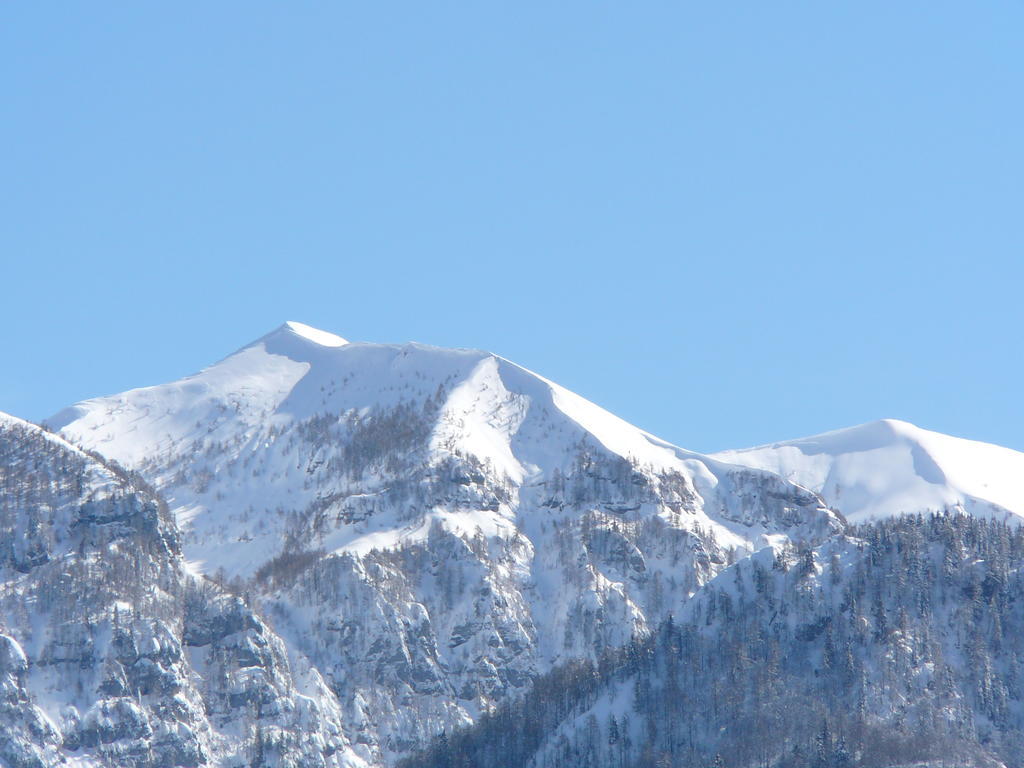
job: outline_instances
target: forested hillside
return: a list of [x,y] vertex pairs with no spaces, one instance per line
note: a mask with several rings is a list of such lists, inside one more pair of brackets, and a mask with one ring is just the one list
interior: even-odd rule
[[539,768],[624,768],[719,765],[733,767],[877,768],[924,763],[971,766],[1024,764],[1024,677],[1024,532],[1019,528],[958,515],[908,516],[861,527],[818,548],[769,548],[727,569],[701,591],[678,618],[664,622],[653,635],[606,655],[597,663],[583,662],[565,666],[537,680],[529,694],[482,719],[475,728],[442,735],[430,750],[403,763],[403,768],[476,768],[520,766]]

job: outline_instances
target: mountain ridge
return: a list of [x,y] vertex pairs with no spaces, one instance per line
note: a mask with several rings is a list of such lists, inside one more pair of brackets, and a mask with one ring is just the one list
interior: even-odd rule
[[1017,521],[1024,516],[1024,454],[1001,446],[932,432],[902,420],[884,419],[817,435],[713,454],[721,459],[777,473],[817,493],[854,522],[899,514],[958,508],[970,514],[999,517]]
[[[427,439],[429,450],[443,453],[464,452],[492,465],[518,485],[541,469],[567,471],[577,441],[588,436],[613,454],[664,471],[685,471],[700,488],[713,493],[717,476],[734,470],[721,461],[682,449],[636,428],[616,416],[543,377],[504,358],[482,350],[442,348],[419,344],[319,343],[321,337],[341,338],[318,330],[296,332],[295,324],[287,323],[214,364],[176,382],[131,390],[116,396],[86,400],[56,414],[46,422],[62,434],[133,468],[161,453],[174,450],[191,453],[196,441],[226,431],[235,439],[240,428],[250,442],[263,425],[314,418],[323,413],[365,414],[368,409],[392,409],[408,403],[418,407],[443,393],[445,400],[432,405],[438,412]],[[525,433],[524,421],[539,411],[543,438]],[[185,524],[195,519],[195,509],[184,510]]]
[[[533,681],[566,664],[598,662],[608,649],[623,647],[678,615],[729,567],[765,550],[805,552],[843,537],[861,512],[855,491],[888,499],[883,492],[896,486],[916,504],[909,513],[933,508],[1006,517],[998,508],[964,504],[946,488],[955,474],[945,453],[937,464],[912,424],[883,422],[745,452],[704,455],[671,445],[526,368],[484,350],[355,342],[291,321],[189,377],[75,404],[49,420],[62,436],[121,463],[154,486],[173,515],[188,569],[257,603],[295,662],[321,682],[319,708],[333,714],[347,760],[385,766],[420,748],[441,731],[462,727],[529,690]],[[792,466],[756,466],[768,449],[793,457]],[[833,485],[826,483],[833,459],[846,473]],[[854,468],[890,485],[864,483]]]

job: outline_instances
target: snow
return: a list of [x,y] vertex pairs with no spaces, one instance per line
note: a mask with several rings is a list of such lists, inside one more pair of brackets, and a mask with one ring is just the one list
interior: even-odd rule
[[434,432],[432,443],[436,451],[447,445],[483,459],[489,460],[507,477],[519,484],[527,473],[514,454],[511,445],[512,438],[519,430],[529,405],[529,398],[509,391],[502,380],[497,358],[487,357],[480,361],[467,378],[454,389],[448,397],[438,426]]
[[[134,466],[154,456],[182,449],[185,443],[238,422],[255,420],[277,408],[296,384],[309,370],[311,364],[280,355],[268,354],[261,343],[243,349],[220,363],[179,381],[164,385],[131,390],[120,395],[84,401],[60,412],[46,421],[51,427],[85,445],[129,466]],[[211,414],[211,401],[216,403],[216,411]],[[74,429],[64,429],[74,423]]]
[[[349,343],[331,333],[290,321],[217,363],[180,381],[82,402],[55,415],[49,422],[67,437],[148,475],[165,494],[185,535],[185,549],[192,571],[248,575],[281,551],[288,515],[328,496],[371,502],[373,494],[387,487],[388,479],[367,477],[358,487],[324,486],[316,470],[333,459],[337,446],[325,444],[311,456],[296,452],[293,429],[304,420],[330,413],[341,430],[346,419],[408,404],[422,413],[433,398],[441,398],[428,443],[422,447],[429,462],[438,463],[451,456],[470,456],[517,487],[572,468],[581,445],[589,442],[656,472],[673,471],[689,478],[702,498],[718,495],[721,478],[736,469],[663,442],[581,397],[514,363],[481,350],[447,349],[412,343],[403,345]],[[392,548],[424,538],[433,519],[464,535],[511,536],[523,524],[514,503],[495,509],[429,509],[411,524],[392,509],[376,509],[370,519],[332,529],[317,544],[327,552],[364,554],[372,550]],[[694,524],[714,531],[721,542],[748,550],[761,532],[701,514]],[[181,484],[174,476],[181,467],[209,477],[205,484]]]
[[332,333],[324,331],[302,323],[294,321],[287,321],[283,326],[293,333],[317,344],[328,347],[339,347],[348,343],[345,339]]
[[854,523],[906,513],[959,509],[977,515],[1016,519],[1024,517],[1024,453],[991,444],[954,437],[926,430],[904,421],[886,419],[819,435],[742,450],[726,451],[713,455],[725,461],[771,471],[818,493]]

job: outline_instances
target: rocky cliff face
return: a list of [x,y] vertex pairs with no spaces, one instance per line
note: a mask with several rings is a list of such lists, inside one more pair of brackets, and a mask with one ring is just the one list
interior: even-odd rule
[[187,571],[175,522],[164,504],[141,479],[33,426],[3,415],[0,419],[0,637],[0,763],[21,768],[40,768],[72,761],[75,765],[161,766],[236,765],[360,765],[347,746],[337,705],[309,663],[293,652],[241,598]]

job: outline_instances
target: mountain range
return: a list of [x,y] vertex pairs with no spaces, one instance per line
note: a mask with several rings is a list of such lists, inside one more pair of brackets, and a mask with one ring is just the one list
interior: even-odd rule
[[[471,734],[519,702],[536,701],[538,686],[556,678],[582,718],[594,705],[559,676],[584,664],[623,667],[618,655],[637,648],[655,659],[681,643],[669,628],[704,617],[724,584],[754,579],[757,567],[784,574],[753,592],[789,606],[793,589],[823,596],[792,604],[791,616],[839,612],[850,579],[818,579],[837,557],[839,573],[863,568],[863,542],[902,520],[961,517],[1013,532],[1024,513],[1024,454],[885,420],[809,438],[707,456],[672,446],[523,367],[485,351],[359,343],[291,321],[191,377],[74,404],[36,427],[10,417],[0,423],[0,489],[5,530],[3,639],[6,677],[2,756],[12,765],[285,765],[384,766],[403,760],[449,761],[438,735]],[[985,718],[949,737],[970,760],[1003,760],[1014,739],[990,736],[995,709],[977,711],[966,688],[936,708],[958,701],[957,718]],[[708,736],[713,725],[702,721],[703,740],[686,741],[690,761],[712,748],[736,765],[754,764],[745,752]],[[564,716],[519,764],[554,765],[552,739],[569,728]],[[857,657],[866,693],[885,650],[878,641]],[[587,757],[594,766],[644,764],[655,752]],[[1016,683],[1005,681],[1004,729],[1017,728]],[[785,738],[776,752],[761,750],[758,766],[792,758]],[[753,622],[775,621],[755,599],[743,612]],[[873,709],[882,724],[895,711],[887,698]],[[717,619],[701,630],[704,641],[725,625]],[[653,738],[663,757],[675,748]]]

